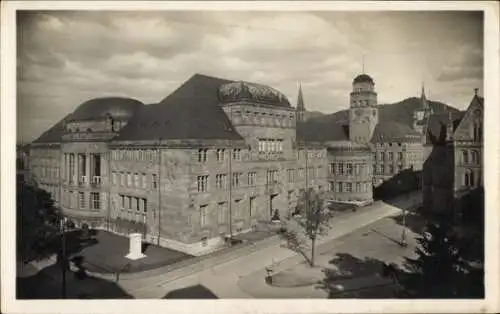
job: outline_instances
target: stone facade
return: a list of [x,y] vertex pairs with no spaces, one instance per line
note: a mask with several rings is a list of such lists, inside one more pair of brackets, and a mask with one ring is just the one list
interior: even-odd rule
[[[316,141],[304,137],[296,128],[305,110],[302,90],[299,91],[299,112],[290,106],[285,96],[272,88],[252,83],[228,81],[199,75],[193,77],[160,103],[146,106],[129,99],[96,99],[83,104],[60,125],[50,130],[31,145],[30,168],[37,176],[38,182],[52,193],[66,215],[78,225],[85,223],[93,227],[106,229],[119,234],[142,233],[144,240],[195,255],[205,254],[222,246],[225,236],[245,232],[270,221],[276,212],[283,218],[295,210],[297,198],[307,189],[325,190],[328,200],[361,204],[373,201],[372,187],[382,180],[388,180],[401,169],[422,167],[422,147],[413,133],[396,140],[381,132],[373,80],[364,74],[354,80],[351,98],[349,134],[340,139]],[[376,171],[381,164],[386,169],[382,174]],[[383,137],[385,141],[373,141],[374,136]],[[181,117],[193,117],[193,122]],[[59,139],[55,136],[59,126]]]
[[448,114],[431,116],[428,127],[428,140],[426,144],[426,158],[423,171],[423,185],[424,207],[435,212],[441,212],[458,208],[457,215],[460,211],[459,200],[471,191],[483,187],[483,134],[484,102],[483,98],[478,96],[477,91],[466,111],[457,115],[450,112]]

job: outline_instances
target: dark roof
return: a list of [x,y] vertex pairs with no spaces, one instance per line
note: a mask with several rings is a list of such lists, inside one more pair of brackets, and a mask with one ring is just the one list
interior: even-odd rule
[[143,103],[135,99],[118,97],[107,97],[105,98],[95,98],[87,101],[82,104],[68,117],[68,121],[73,120],[84,120],[100,118],[104,118],[108,113],[114,118],[130,118],[139,108],[143,106]]
[[217,92],[221,103],[228,103],[249,102],[262,104],[271,106],[284,107],[291,107],[291,106],[286,96],[272,87],[264,85],[241,81],[236,82],[230,82],[220,86]]
[[64,121],[70,116],[68,115],[62,119],[46,131],[39,136],[38,138],[33,141],[33,143],[57,143],[61,142],[62,135],[64,134]]
[[302,122],[297,122],[296,128],[297,134],[297,139],[300,141],[313,141],[317,142],[340,141],[349,140],[349,126],[344,124],[330,123],[327,121],[320,121],[313,119]]
[[419,133],[409,126],[404,124],[392,121],[384,121],[376,125],[372,138],[371,142],[377,143],[378,142],[396,142],[398,141],[403,142],[409,139],[413,139],[421,134]]
[[[432,114],[429,118],[427,126],[426,139],[434,144],[439,142],[444,143],[446,136],[446,131],[448,123],[450,118],[449,113],[443,112],[445,113],[440,113]],[[453,123],[453,130],[455,130],[463,117],[465,113],[464,111],[451,111],[451,116]]]
[[232,81],[196,74],[189,79],[176,90],[157,104],[142,107],[123,129],[114,141],[133,141],[163,139],[225,139],[242,140],[241,136],[234,130],[230,121],[220,106],[217,91],[220,86]]
[[369,83],[374,84],[374,82],[372,78],[369,75],[365,74],[360,74],[354,78],[353,83]]

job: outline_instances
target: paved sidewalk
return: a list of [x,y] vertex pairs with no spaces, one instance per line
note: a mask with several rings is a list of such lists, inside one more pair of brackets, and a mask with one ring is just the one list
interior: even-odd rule
[[[186,271],[185,275],[179,274],[175,278],[169,273],[141,280],[128,280],[120,282],[121,286],[138,298],[160,298],[168,292],[185,287],[197,285],[202,285],[212,291],[221,298],[245,298],[252,297],[238,287],[238,281],[243,277],[258,271],[264,272],[264,268],[279,261],[279,269],[286,269],[296,264],[303,259],[294,252],[283,247],[279,243],[275,243],[254,252],[237,257],[225,262],[199,270]],[[327,236],[318,239],[317,244],[319,245],[339,238],[385,217],[399,214],[402,209],[382,202],[378,202],[350,215],[339,216]],[[411,198],[405,196],[399,203],[391,202],[400,206],[406,204],[413,204],[420,201],[420,194],[415,192]]]

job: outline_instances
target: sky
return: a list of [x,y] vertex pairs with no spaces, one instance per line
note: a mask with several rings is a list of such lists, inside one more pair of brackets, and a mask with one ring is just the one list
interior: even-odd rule
[[270,85],[285,94],[294,107],[297,100],[298,87],[301,83],[307,110],[331,113],[348,107],[353,78],[364,71],[374,78],[379,103],[392,103],[414,96],[419,97],[423,81],[428,99],[444,102],[459,109],[465,109],[472,98],[474,88],[483,89],[483,16],[481,12],[454,11],[370,12],[308,11],[299,12],[241,11],[140,11],[134,12],[100,11],[25,11],[17,14],[17,133],[19,142],[33,140],[85,101],[95,97],[120,96],[135,98],[147,104],[159,102],[194,74],[198,73],[234,80],[242,80]]

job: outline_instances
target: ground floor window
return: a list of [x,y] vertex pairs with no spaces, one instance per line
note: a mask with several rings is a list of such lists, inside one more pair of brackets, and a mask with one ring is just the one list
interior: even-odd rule
[[100,209],[100,193],[94,192],[91,193],[91,199],[90,197],[91,203],[91,209],[97,210]]

